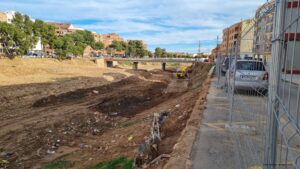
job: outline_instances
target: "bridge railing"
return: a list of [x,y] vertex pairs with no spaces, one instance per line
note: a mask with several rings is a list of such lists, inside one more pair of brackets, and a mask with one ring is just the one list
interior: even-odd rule
[[199,58],[126,58],[110,57],[104,57],[105,60],[120,61],[129,61],[136,62],[134,61],[139,62],[185,62],[189,63],[198,62],[204,62]]

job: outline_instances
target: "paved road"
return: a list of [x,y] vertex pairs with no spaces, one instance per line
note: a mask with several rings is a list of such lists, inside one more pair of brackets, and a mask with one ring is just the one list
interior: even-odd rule
[[[243,92],[235,95],[235,100],[232,126],[228,128],[230,114],[229,113],[229,107],[230,103],[226,93],[221,89],[217,89],[217,79],[213,79],[211,87],[209,92],[207,104],[207,109],[204,113],[204,118],[193,148],[192,157],[192,164],[190,169],[251,169],[255,167],[262,167],[264,156],[264,147],[266,127],[267,111],[267,97],[261,97],[256,95],[251,92]],[[297,87],[294,84],[291,88],[291,110],[295,112],[297,105],[295,101],[298,95]],[[278,144],[278,147],[282,155],[285,155],[286,146]],[[290,87],[288,83],[282,86],[282,91],[288,92]],[[287,126],[286,133],[293,133],[291,126]],[[295,144],[300,143],[300,139],[296,138],[291,141]],[[296,148],[292,150],[295,153],[300,153],[300,150]],[[282,118],[281,122],[286,124],[286,119]],[[289,97],[285,94],[284,100],[287,101]],[[224,82],[222,78],[221,83]]]

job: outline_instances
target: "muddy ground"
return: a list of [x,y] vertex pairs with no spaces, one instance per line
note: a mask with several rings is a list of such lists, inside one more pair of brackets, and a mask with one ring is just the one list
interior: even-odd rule
[[171,113],[162,127],[162,140],[159,146],[159,154],[170,154],[186,123],[201,92],[201,85],[207,77],[209,65],[194,65],[189,81],[176,81],[171,74],[157,70],[130,72],[135,75],[129,77],[116,73],[105,75],[114,77],[115,81],[109,82],[102,78],[90,78],[82,77],[66,79],[51,83],[46,83],[6,86],[0,87],[0,168],[14,169],[19,168],[41,168],[54,160],[61,159],[71,162],[73,168],[83,169],[91,167],[102,161],[107,161],[122,155],[132,159],[137,153],[138,146],[145,142],[150,133],[152,114],[164,111]]

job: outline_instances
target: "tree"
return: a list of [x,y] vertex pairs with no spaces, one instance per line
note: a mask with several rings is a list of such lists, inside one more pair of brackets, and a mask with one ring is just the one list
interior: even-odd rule
[[116,50],[117,51],[125,51],[127,47],[127,43],[122,41],[116,41],[114,40],[110,46],[109,44],[109,48],[112,48]]
[[56,54],[62,57],[65,57],[69,55],[76,56],[82,56],[85,48],[88,46],[90,46],[94,49],[99,50],[103,48],[103,46],[104,46],[102,42],[95,42],[92,33],[88,31],[76,31],[75,33],[69,34],[66,35],[62,37],[58,37],[54,42],[54,45],[53,45]]
[[166,50],[158,47],[158,48],[155,49],[155,57],[162,57],[166,54]]
[[95,50],[99,50],[104,49],[104,43],[100,42],[93,42],[91,45],[91,47]]
[[144,45],[142,41],[138,40],[131,40],[128,42],[127,51],[126,49],[126,54],[130,56],[131,57],[144,57],[146,53],[145,50],[146,50]]

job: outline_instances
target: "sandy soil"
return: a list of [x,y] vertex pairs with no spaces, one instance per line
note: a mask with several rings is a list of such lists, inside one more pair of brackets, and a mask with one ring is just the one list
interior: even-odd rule
[[[185,83],[176,83],[171,74],[157,70],[145,71],[141,70],[135,72],[123,69],[102,69],[97,67],[89,61],[67,61],[61,62],[53,60],[49,61],[38,60],[31,70],[27,60],[7,61],[0,61],[1,67],[1,77],[0,98],[0,162],[0,167],[12,169],[19,168],[40,168],[52,161],[62,159],[72,162],[72,168],[84,169],[93,166],[102,161],[110,160],[122,155],[131,158],[135,157],[139,145],[145,142],[149,133],[153,113],[167,111],[171,113],[162,127],[162,140],[159,146],[159,154],[170,154],[188,120],[199,95],[198,88],[202,85],[199,81],[203,81],[207,78],[208,66],[199,65],[195,66],[190,80]],[[197,84],[193,80],[197,78]],[[129,137],[134,138],[129,141]]]

